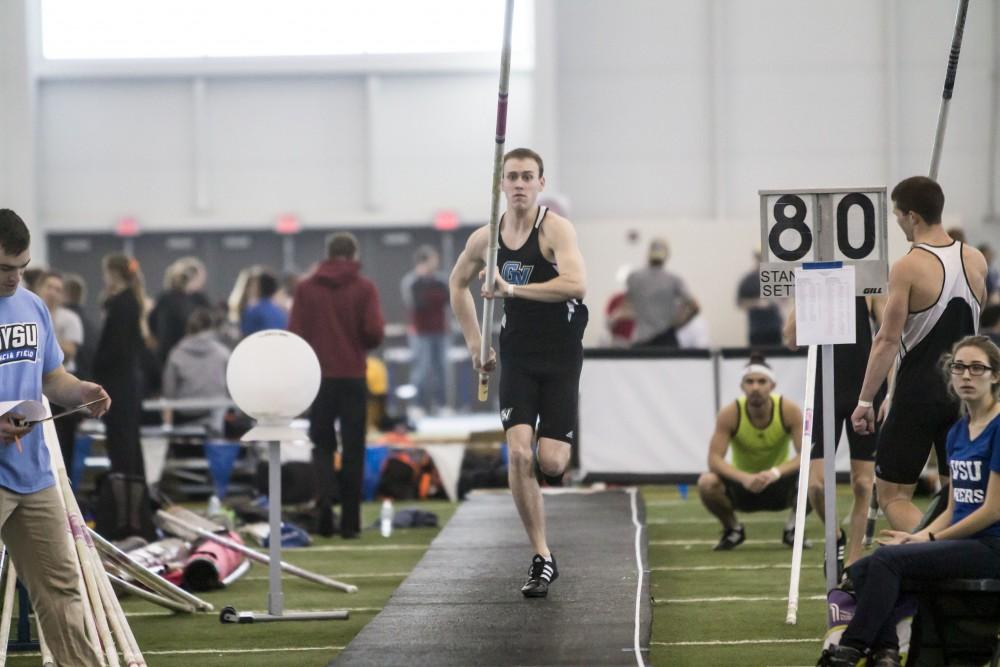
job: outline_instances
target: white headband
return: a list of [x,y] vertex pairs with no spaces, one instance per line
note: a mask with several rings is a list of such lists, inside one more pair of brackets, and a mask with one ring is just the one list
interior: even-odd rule
[[751,363],[744,368],[742,379],[745,379],[750,373],[757,373],[766,376],[771,382],[776,383],[776,380],[772,371],[770,368],[764,365],[756,363]]

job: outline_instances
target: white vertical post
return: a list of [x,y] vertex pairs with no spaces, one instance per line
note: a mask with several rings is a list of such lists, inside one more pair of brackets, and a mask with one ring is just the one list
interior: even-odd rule
[[836,506],[835,434],[834,405],[834,346],[830,344],[822,345],[822,361],[823,375],[822,389],[823,430],[824,474],[825,537],[825,555],[827,592],[837,586],[836,545],[839,528]]
[[269,539],[269,577],[268,614],[275,616],[281,616],[283,612],[283,594],[281,586],[281,478],[280,441],[269,441],[269,479],[268,496],[270,532]]

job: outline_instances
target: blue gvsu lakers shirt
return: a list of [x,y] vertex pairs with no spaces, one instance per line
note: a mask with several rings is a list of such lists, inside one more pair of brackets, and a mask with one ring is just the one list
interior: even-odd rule
[[[29,400],[42,400],[42,376],[58,368],[62,363],[63,355],[55,335],[48,309],[37,295],[20,286],[11,297],[0,297],[0,401]],[[0,486],[20,494],[33,493],[55,484],[48,453],[43,440],[41,424],[37,426],[21,440],[23,452],[19,452],[14,443],[0,443]]]
[[[995,417],[975,439],[969,440],[969,417],[965,416],[955,423],[948,435],[947,447],[951,476],[951,485],[954,501],[953,524],[963,519],[980,507],[985,502],[987,487],[991,472],[1000,473],[1000,416]],[[985,529],[973,537],[1000,537],[1000,521]]]

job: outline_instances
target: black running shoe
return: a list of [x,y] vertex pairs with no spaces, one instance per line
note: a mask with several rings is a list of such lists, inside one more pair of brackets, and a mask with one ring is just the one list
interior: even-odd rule
[[868,662],[875,667],[901,667],[901,658],[898,650],[890,648],[883,648],[874,652]]
[[837,579],[839,583],[843,578],[845,567],[846,545],[846,533],[841,528],[837,541],[836,548],[837,570]]
[[855,667],[860,660],[865,657],[863,653],[855,649],[846,646],[842,646],[834,644],[830,648],[824,649],[817,664],[817,667]]
[[550,560],[546,560],[538,554],[534,554],[529,572],[529,580],[522,586],[521,591],[524,596],[530,598],[538,598],[547,596],[549,584],[555,581],[559,577],[554,555],[550,555]]
[[[782,536],[782,543],[789,547],[793,547],[795,534],[793,528],[784,528]],[[804,537],[803,542],[803,549],[811,549],[813,545],[810,539]]]
[[[841,529],[838,536],[836,546],[837,574],[837,583],[844,581],[845,568],[846,540],[846,533]],[[824,558],[823,569],[824,579],[827,574],[827,566]]]
[[746,538],[744,525],[740,524],[736,528],[730,529],[725,529],[719,542],[713,549],[715,551],[721,551],[730,550],[738,546],[744,542]]

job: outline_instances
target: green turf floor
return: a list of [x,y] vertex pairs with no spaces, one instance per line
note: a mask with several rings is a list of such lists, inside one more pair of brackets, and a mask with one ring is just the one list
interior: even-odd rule
[[[651,664],[659,666],[802,666],[815,664],[824,628],[824,602],[814,598],[824,593],[821,568],[822,526],[813,515],[807,520],[807,535],[817,544],[805,553],[798,626],[784,624],[791,550],[779,543],[784,515],[763,513],[747,516],[747,543],[732,552],[712,552],[720,531],[693,494],[683,500],[675,486],[643,486],[647,512],[653,610]],[[331,591],[292,576],[283,577],[286,610],[351,609],[350,620],[233,625],[220,625],[217,611],[229,604],[241,611],[266,611],[267,567],[255,563],[249,573],[226,590],[202,595],[217,608],[215,613],[192,615],[173,614],[143,601],[125,598],[123,605],[149,665],[156,667],[323,667],[373,618],[420,559],[438,529],[397,530],[386,540],[375,530],[365,530],[360,540],[317,539],[313,548],[285,550],[286,561],[360,587],[356,595]],[[423,502],[418,508],[438,513],[442,527],[457,507],[447,502]],[[38,665],[38,657],[10,655],[9,665]],[[364,506],[365,523],[370,525],[378,517],[379,505],[372,503]],[[845,512],[850,499],[846,486],[838,494],[839,507]],[[714,598],[764,598],[753,600],[718,600]]]
[[[418,562],[439,529],[424,528],[396,530],[387,540],[376,530],[366,529],[359,540],[317,539],[309,549],[285,549],[283,557],[288,562],[359,587],[359,593],[348,594],[328,589],[287,574],[282,579],[286,611],[350,609],[349,621],[318,621],[231,625],[219,623],[218,611],[228,604],[241,611],[267,611],[267,566],[255,563],[247,574],[225,590],[200,595],[216,607],[216,612],[193,615],[175,614],[147,602],[131,598],[123,599],[123,608],[150,667],[324,667],[381,610],[391,594]],[[443,501],[425,501],[413,506],[436,513],[443,527],[457,506]],[[363,507],[364,525],[371,525],[378,517],[380,506],[370,502]],[[10,655],[8,665],[39,665],[37,654],[26,656]],[[397,510],[411,505],[404,502],[397,505]]]
[[[804,552],[797,625],[785,624],[790,573],[791,550],[780,542],[786,513],[759,513],[743,516],[748,542],[729,552],[713,552],[712,547],[720,536],[721,526],[707,514],[694,491],[684,500],[674,486],[641,488],[646,502],[653,605],[651,664],[658,666],[812,666],[817,661],[825,628],[825,586],[822,569],[823,526],[813,513],[807,518],[806,535],[815,545]],[[842,518],[852,502],[848,486],[838,488],[838,509]],[[881,518],[878,528],[886,527]]]

